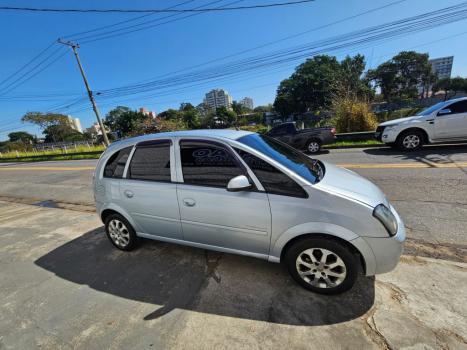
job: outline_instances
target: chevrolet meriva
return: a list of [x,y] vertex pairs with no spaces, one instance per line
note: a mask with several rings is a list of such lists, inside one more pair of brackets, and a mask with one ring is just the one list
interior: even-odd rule
[[94,174],[94,191],[98,214],[104,223],[108,238],[120,250],[132,250],[141,237],[225,252],[242,254],[286,264],[291,275],[302,286],[315,292],[327,294],[340,293],[352,287],[360,271],[369,276],[392,270],[398,262],[405,238],[404,224],[381,190],[369,181],[350,171],[311,158],[277,140],[250,132],[227,130],[197,130],[146,135],[113,143],[100,158]]

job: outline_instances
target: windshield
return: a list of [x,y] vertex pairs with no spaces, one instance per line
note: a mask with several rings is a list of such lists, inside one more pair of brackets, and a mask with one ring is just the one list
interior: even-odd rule
[[436,110],[442,107],[445,103],[446,102],[440,102],[416,114],[418,116],[423,116],[428,115],[432,113]]
[[240,138],[236,140],[254,149],[271,158],[299,175],[313,184],[321,180],[324,174],[324,165],[317,160],[312,159],[291,147],[285,144],[265,135],[255,134],[251,134]]

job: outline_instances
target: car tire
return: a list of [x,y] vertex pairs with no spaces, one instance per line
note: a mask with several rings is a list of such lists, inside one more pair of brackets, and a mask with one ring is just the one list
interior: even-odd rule
[[136,235],[135,231],[131,225],[122,215],[116,213],[108,216],[105,220],[105,230],[108,238],[115,247],[121,250],[126,251],[131,251],[137,246],[138,242],[138,238]]
[[319,140],[309,140],[306,145],[306,151],[311,154],[315,154],[319,152],[321,149],[321,144]]
[[397,137],[396,144],[399,150],[408,152],[413,151],[420,149],[423,145],[424,141],[424,135],[421,131],[417,130],[409,131],[403,132]]
[[345,245],[334,240],[319,237],[317,238],[306,238],[298,241],[291,246],[287,251],[285,257],[285,262],[289,272],[295,281],[306,289],[316,293],[329,295],[342,293],[352,288],[357,278],[359,270],[359,261],[355,254]]

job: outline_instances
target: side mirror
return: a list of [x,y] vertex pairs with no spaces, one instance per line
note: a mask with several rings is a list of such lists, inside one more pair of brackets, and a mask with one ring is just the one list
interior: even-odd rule
[[227,186],[227,191],[235,192],[238,191],[242,191],[250,189],[252,186],[247,177],[243,175],[240,175],[235,177],[230,180]]
[[451,110],[448,108],[444,109],[443,109],[439,111],[437,115],[439,116],[442,115],[451,114]]

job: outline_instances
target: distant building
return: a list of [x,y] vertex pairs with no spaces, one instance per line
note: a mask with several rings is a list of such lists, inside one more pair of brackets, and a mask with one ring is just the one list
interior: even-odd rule
[[142,107],[139,110],[139,112],[145,115],[145,116],[149,116],[153,118],[153,119],[156,118],[157,115],[156,112],[147,110],[146,108]]
[[248,109],[253,110],[254,106],[253,101],[253,99],[249,97],[244,97],[243,99],[239,101],[239,104]]
[[[102,132],[100,126],[96,121],[92,126],[86,129],[86,132],[90,133],[92,135],[102,135]],[[111,131],[110,130],[109,128],[104,126],[106,130],[107,133]]]
[[228,92],[222,89],[214,89],[207,93],[206,93],[204,101],[211,109],[216,109],[220,107],[226,107],[227,109],[231,109],[232,102],[232,98],[228,93]]
[[67,121],[69,126],[73,129],[81,133],[83,132],[79,118],[74,118],[71,116],[67,116]]
[[449,57],[445,57],[433,59],[429,60],[429,61],[432,66],[432,71],[436,74],[439,79],[448,78],[452,77],[451,76],[453,61],[454,56],[447,56]]

